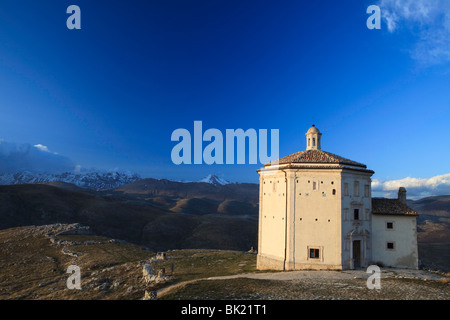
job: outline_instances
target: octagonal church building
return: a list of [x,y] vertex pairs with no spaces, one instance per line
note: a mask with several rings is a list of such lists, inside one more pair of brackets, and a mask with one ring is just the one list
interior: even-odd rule
[[417,213],[406,205],[406,190],[400,187],[397,199],[371,198],[371,176],[375,173],[365,165],[322,150],[321,133],[314,125],[306,132],[306,149],[267,164],[256,172],[260,173],[259,220],[257,268],[277,270],[339,270],[361,268],[375,264],[379,266],[418,269],[417,231]]

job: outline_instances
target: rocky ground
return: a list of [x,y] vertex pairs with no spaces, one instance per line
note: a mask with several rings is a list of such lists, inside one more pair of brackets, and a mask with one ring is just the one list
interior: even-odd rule
[[367,282],[370,275],[363,270],[335,271],[303,271],[243,274],[231,276],[217,277],[177,285],[172,291],[170,287],[160,291],[160,299],[185,299],[189,297],[195,299],[241,299],[286,300],[450,300],[450,280],[446,275],[423,270],[412,270],[392,269],[390,270],[381,270],[380,289],[368,289]]
[[[0,275],[0,299],[125,299],[138,299],[142,297],[146,285],[140,280],[141,273],[135,262],[154,254],[136,246],[117,240],[100,237],[90,234],[89,228],[76,224],[54,224],[55,225],[21,227],[0,231],[0,267],[2,271]],[[67,280],[70,275],[66,271],[70,265],[80,266],[82,290],[70,290],[67,286]]]
[[448,284],[437,281],[430,281],[426,282],[418,280],[396,279],[386,279],[382,281],[380,290],[368,290],[365,279],[351,279],[335,281],[328,279],[277,280],[245,278],[235,278],[224,280],[204,280],[191,283],[161,297],[159,299],[209,299],[214,300],[219,299],[260,300],[450,300],[450,289]]

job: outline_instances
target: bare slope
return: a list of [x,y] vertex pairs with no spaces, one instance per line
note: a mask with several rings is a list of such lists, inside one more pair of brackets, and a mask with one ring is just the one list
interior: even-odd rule
[[180,213],[176,213],[156,207],[147,203],[145,205],[135,204],[130,199],[120,200],[113,196],[99,195],[54,187],[46,185],[15,185],[13,186],[0,186],[0,229],[29,225],[40,225],[56,223],[81,223],[91,227],[94,232],[100,235],[121,239],[145,246],[158,251],[171,249],[196,248],[246,250],[257,244],[257,220],[247,220],[241,217],[210,215],[203,216]]
[[[156,271],[163,267],[167,270],[166,281],[157,284],[156,290],[180,282],[212,276],[228,275],[253,271],[256,263],[256,256],[245,252],[210,250],[175,250],[167,253],[167,260],[157,260],[154,252],[139,246],[85,232],[86,228],[78,224],[56,224],[52,225],[20,227],[0,230],[0,299],[81,299],[86,300],[97,299],[142,299],[148,286],[143,277],[143,266],[148,263]],[[82,290],[69,290],[66,284],[70,275],[66,272],[68,265],[77,265],[80,269]]]

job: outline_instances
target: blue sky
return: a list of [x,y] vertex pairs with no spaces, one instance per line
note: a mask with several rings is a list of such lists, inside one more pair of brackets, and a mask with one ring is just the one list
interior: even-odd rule
[[[145,177],[196,180],[212,172],[232,181],[258,182],[257,165],[173,165],[170,156],[175,143],[169,138],[176,128],[186,128],[192,132],[194,120],[202,120],[204,129],[280,129],[280,157],[305,149],[305,133],[313,122],[322,132],[322,149],[366,164],[375,171],[374,177],[380,187],[389,181],[408,178],[427,179],[443,175],[444,192],[450,193],[449,183],[450,135],[450,7],[446,1],[375,0],[321,1],[241,1],[152,0],[146,1],[57,1],[3,0],[0,5],[0,138],[9,143],[46,146],[45,152],[57,153],[81,167],[120,168],[137,172]],[[368,30],[366,8],[373,3],[380,6],[383,18],[380,30]],[[67,6],[75,4],[81,8],[81,30],[67,30]]]

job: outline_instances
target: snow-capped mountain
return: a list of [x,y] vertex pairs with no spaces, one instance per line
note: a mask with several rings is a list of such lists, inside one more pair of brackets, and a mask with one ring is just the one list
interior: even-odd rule
[[4,173],[0,174],[0,185],[32,184],[37,183],[43,183],[59,181],[73,184],[79,187],[95,189],[113,189],[136,181],[141,178],[136,174],[125,172],[111,171],[101,172],[101,171],[77,173],[71,172],[66,172],[58,174],[50,173],[33,173],[25,171],[12,173]]
[[211,174],[198,181],[199,182],[203,182],[208,183],[214,185],[224,185],[232,183],[228,181],[217,176],[213,174]]

